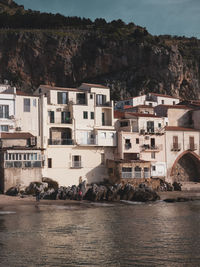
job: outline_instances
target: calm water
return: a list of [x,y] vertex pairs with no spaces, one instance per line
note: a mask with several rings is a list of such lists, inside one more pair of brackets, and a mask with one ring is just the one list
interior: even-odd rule
[[[15,211],[12,207],[0,209],[0,266],[6,267],[9,266],[13,267],[50,266],[60,267],[61,266],[133,266],[200,266],[200,203],[199,201],[184,203],[166,203],[160,202],[153,204],[137,204],[133,205],[123,204],[105,205],[107,206],[95,205],[87,206],[83,204],[81,207],[77,206],[48,206],[42,205],[37,208],[33,206],[24,206],[18,207]],[[12,211],[16,213],[8,213]]]

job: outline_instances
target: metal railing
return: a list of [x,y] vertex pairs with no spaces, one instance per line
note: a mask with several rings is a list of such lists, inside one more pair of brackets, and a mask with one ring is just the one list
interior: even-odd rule
[[142,178],[142,172],[136,171],[134,173],[134,178]]
[[179,143],[173,143],[171,146],[171,151],[180,151],[181,149],[181,144]]
[[162,150],[162,144],[158,145],[150,146],[152,145],[146,144],[148,145],[142,145],[141,147],[142,151],[150,150],[154,151],[155,150]]
[[133,176],[132,172],[122,172],[121,176],[122,176],[123,179],[126,179],[133,178]]
[[187,149],[193,151],[197,150],[197,144],[189,144]]
[[48,139],[48,145],[74,145],[74,140],[70,139]]
[[5,161],[4,166],[6,168],[41,168],[42,166],[42,162],[40,161]]
[[82,168],[82,162],[80,161],[72,161],[72,166],[71,164],[72,168]]
[[97,101],[96,106],[98,106],[111,107],[112,105],[112,101],[110,101],[103,103],[98,103]]
[[49,120],[50,125],[51,124],[72,124],[72,119],[71,118],[63,120],[64,119],[55,118],[57,119],[51,120],[53,121]]
[[144,178],[150,178],[150,172],[144,172]]

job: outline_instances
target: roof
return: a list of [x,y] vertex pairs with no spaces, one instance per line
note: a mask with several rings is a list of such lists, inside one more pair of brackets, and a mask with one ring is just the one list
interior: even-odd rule
[[152,114],[138,113],[131,112],[127,112],[125,113],[133,116],[136,117],[151,117],[156,118],[160,118],[162,117]]
[[118,118],[124,118],[125,117],[125,113],[121,111],[115,110],[114,113],[114,118],[120,119]]
[[124,109],[126,109],[135,108],[133,106],[129,105],[124,105]]
[[59,87],[47,85],[40,85],[39,88],[44,89],[51,90],[66,91],[81,91],[82,93],[82,90],[75,88],[69,88]]
[[166,126],[165,129],[167,131],[199,131],[199,130],[192,128],[188,128],[176,126]]
[[190,110],[193,108],[186,106],[188,105],[166,105],[162,104],[157,106],[158,107],[164,107],[174,109],[186,109]]
[[27,132],[13,133],[8,133],[2,132],[4,133],[0,133],[0,139],[27,139],[35,136],[33,136],[33,135]]
[[35,97],[35,96],[29,93],[23,91],[17,90],[16,93],[16,95],[24,96]]
[[83,85],[90,87],[100,88],[107,89],[111,89],[109,87],[99,84],[94,84],[86,83],[82,83],[81,86],[85,86]]
[[180,99],[178,97],[174,97],[170,95],[163,94],[153,93],[148,93],[151,95],[163,97],[169,98]]
[[154,107],[149,105],[136,105],[138,106],[133,106],[133,108],[149,108],[154,109]]

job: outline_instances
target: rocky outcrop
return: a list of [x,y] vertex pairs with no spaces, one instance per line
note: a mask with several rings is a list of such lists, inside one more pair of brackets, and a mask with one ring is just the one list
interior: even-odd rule
[[41,84],[47,84],[59,86],[72,87],[78,86],[83,82],[91,82],[105,84],[111,88],[112,97],[117,100],[125,97],[138,95],[140,93],[154,92],[165,93],[186,98],[199,98],[200,78],[199,68],[200,52],[200,41],[195,39],[178,39],[172,38],[169,40],[165,37],[154,37],[149,35],[138,38],[134,36],[134,32],[128,35],[125,34],[119,38],[114,37],[102,31],[70,29],[72,30],[6,30],[0,31],[0,81],[7,79],[20,89],[31,92]]

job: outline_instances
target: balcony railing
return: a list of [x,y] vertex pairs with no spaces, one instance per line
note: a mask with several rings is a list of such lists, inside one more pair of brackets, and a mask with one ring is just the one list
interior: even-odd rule
[[72,119],[71,118],[63,120],[58,118],[57,118],[53,120],[48,121],[50,122],[48,123],[55,124],[72,124]]
[[6,168],[41,168],[42,166],[42,162],[40,161],[5,161],[4,166]]
[[76,142],[80,145],[96,145],[97,143],[97,139],[95,138],[90,138],[86,140],[82,139],[84,140],[79,140]]
[[71,167],[74,168],[82,168],[82,162],[80,161],[72,161],[72,163]]
[[187,149],[193,151],[197,150],[197,144],[189,144]]
[[122,178],[124,179],[128,179],[133,178],[133,176],[132,172],[122,172]]
[[100,103],[98,103],[97,101],[96,106],[111,107],[112,105],[112,101],[108,101],[110,102]]
[[147,150],[152,151],[158,151],[162,150],[162,145],[160,144],[161,145],[156,145],[152,146],[148,144],[146,145],[142,145],[141,147],[142,151],[149,151]]
[[74,140],[70,139],[48,139],[48,145],[74,145]]
[[181,144],[179,143],[173,143],[171,146],[171,151],[180,151],[181,149]]
[[121,175],[122,179],[128,179],[139,178],[137,179],[142,178],[150,178],[150,172],[140,172],[136,171],[134,172],[122,172]]

